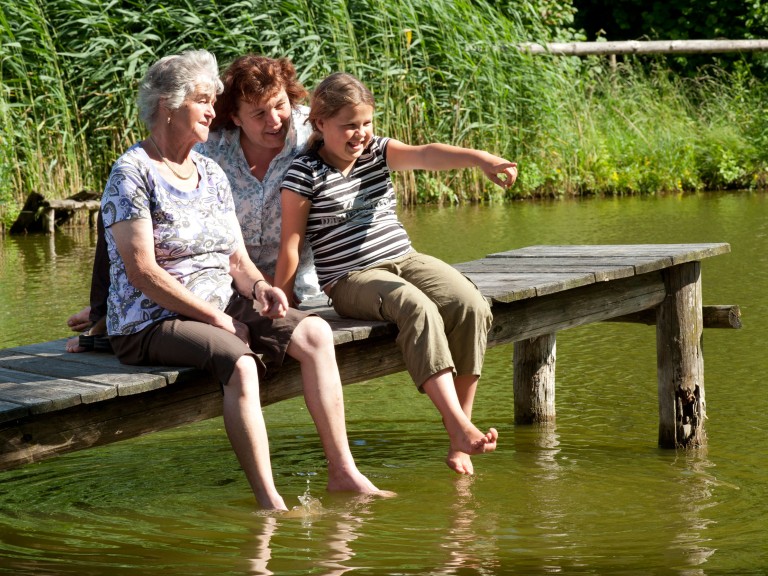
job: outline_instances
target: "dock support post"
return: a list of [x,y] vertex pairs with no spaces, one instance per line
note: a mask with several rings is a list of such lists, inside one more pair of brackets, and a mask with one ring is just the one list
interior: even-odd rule
[[700,262],[692,262],[668,268],[663,274],[667,293],[665,300],[657,307],[657,362],[659,409],[659,446],[670,448],[703,446],[706,442],[704,423],[706,411],[703,371],[702,326],[702,295],[700,273]]
[[555,376],[556,354],[556,334],[552,333],[541,336],[514,342],[513,388],[514,400],[514,420],[516,424],[526,424],[550,422],[555,421]]
[[43,231],[47,234],[51,235],[55,233],[55,210],[50,207],[45,207],[43,211]]

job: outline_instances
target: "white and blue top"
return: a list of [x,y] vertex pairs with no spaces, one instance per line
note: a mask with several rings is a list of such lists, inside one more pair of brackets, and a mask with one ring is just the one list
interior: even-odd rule
[[190,155],[200,175],[198,188],[190,192],[180,191],[163,179],[141,145],[135,144],[114,163],[102,197],[102,211],[110,263],[110,286],[108,300],[107,328],[110,335],[126,335],[135,333],[156,322],[176,315],[150,299],[129,282],[124,264],[117,250],[110,227],[117,222],[139,219],[151,219],[157,263],[184,286],[197,296],[224,310],[234,294],[229,259],[236,248],[239,236],[235,209],[227,177],[215,162],[193,151]]
[[[230,181],[238,219],[242,230],[246,248],[252,260],[262,272],[274,276],[280,245],[281,213],[281,183],[293,160],[304,148],[311,131],[310,125],[305,122],[309,109],[303,106],[292,111],[291,124],[283,150],[272,161],[262,181],[253,176],[240,144],[240,128],[211,132],[208,141],[194,146],[198,152],[211,158],[221,166]],[[319,293],[318,281],[314,266],[310,246],[306,245],[301,253],[294,291],[301,300]]]

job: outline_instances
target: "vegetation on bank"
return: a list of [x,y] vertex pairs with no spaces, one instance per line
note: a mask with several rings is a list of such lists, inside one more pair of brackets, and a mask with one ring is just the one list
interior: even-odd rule
[[613,72],[604,60],[530,56],[514,48],[521,41],[569,40],[580,36],[569,28],[574,14],[567,1],[535,0],[496,3],[479,0],[306,0],[211,2],[136,0],[0,0],[0,219],[13,220],[28,192],[37,191],[51,198],[65,197],[83,189],[101,191],[112,162],[122,151],[145,134],[134,113],[137,84],[149,64],[161,56],[191,48],[205,48],[216,54],[222,68],[241,53],[252,52],[292,58],[308,88],[335,69],[352,72],[369,85],[377,98],[376,131],[414,143],[436,141],[487,149],[520,163],[520,179],[507,196],[475,172],[409,175],[400,182],[401,200],[406,203],[433,202],[498,201],[520,196],[647,193],[764,186],[768,158],[765,86],[746,73],[710,70],[691,79],[676,76],[649,60],[626,60]]

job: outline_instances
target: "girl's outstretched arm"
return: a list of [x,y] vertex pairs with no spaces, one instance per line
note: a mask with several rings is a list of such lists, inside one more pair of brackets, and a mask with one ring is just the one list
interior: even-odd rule
[[305,238],[307,221],[311,204],[310,200],[296,193],[286,189],[282,189],[281,194],[282,209],[280,249],[276,267],[275,280],[275,285],[283,290],[285,294],[292,295],[301,251]]
[[517,164],[491,154],[485,151],[458,147],[439,143],[435,143],[418,146],[412,146],[391,138],[387,145],[387,165],[392,171],[413,170],[428,170],[437,171],[476,167],[481,169],[491,181],[502,187],[509,187],[513,185],[517,177]]

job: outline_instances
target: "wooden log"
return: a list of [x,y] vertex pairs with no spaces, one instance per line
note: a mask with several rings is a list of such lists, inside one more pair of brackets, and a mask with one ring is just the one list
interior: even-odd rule
[[57,210],[79,210],[98,211],[100,208],[100,200],[85,200],[63,199],[52,199],[50,200],[45,200],[42,204],[43,207],[51,208]]
[[513,390],[514,406],[514,424],[527,424],[553,422],[555,418],[555,376],[556,354],[556,334],[552,333],[519,341],[514,344]]
[[523,43],[518,45],[519,50],[532,54],[542,54],[576,56],[600,55],[635,54],[688,54],[742,52],[761,52],[768,51],[768,40],[736,40],[723,39],[719,40],[678,40],[581,42],[539,44],[535,43]]
[[[737,305],[713,305],[702,307],[703,328],[734,329],[738,329],[742,328],[741,315],[740,307]],[[656,309],[648,309],[639,312],[605,320],[607,322],[640,323],[651,326],[656,324]]]
[[701,285],[699,261],[668,268],[663,274],[668,292],[663,302],[658,306],[656,323],[659,414],[659,446],[667,448],[703,446],[706,442],[704,423],[706,416],[703,370]]

